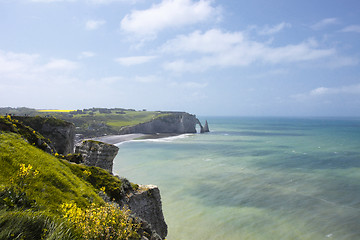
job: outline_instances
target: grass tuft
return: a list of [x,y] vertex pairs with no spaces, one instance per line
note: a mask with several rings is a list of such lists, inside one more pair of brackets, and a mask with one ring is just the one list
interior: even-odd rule
[[58,219],[49,216],[42,212],[24,211],[8,211],[2,210],[0,213],[0,239],[10,239],[19,240],[23,239],[30,240],[37,240],[41,239],[48,240],[61,240],[59,239],[66,240],[79,239],[75,232],[69,225],[66,220]]

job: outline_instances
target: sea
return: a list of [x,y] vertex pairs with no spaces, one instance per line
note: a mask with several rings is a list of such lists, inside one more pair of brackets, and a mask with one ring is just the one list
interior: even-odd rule
[[253,240],[290,239],[313,240],[322,239],[353,240],[360,239],[360,118],[280,118],[230,117],[207,117],[211,133],[202,134],[188,134],[168,138],[125,142],[118,145],[120,149],[114,161],[114,173],[127,178],[134,183],[158,185],[161,193],[163,212],[168,228],[168,240],[248,239]]

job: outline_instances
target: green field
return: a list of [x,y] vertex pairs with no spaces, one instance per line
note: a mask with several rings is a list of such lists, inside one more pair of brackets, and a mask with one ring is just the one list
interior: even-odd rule
[[81,134],[85,137],[93,137],[105,135],[118,134],[122,127],[135,125],[141,123],[147,122],[159,117],[161,117],[169,114],[168,112],[154,111],[144,111],[146,110],[136,111],[132,109],[115,108],[111,109],[101,108],[95,108],[71,111],[72,110],[38,110],[26,108],[2,108],[0,111],[1,116],[7,114],[5,113],[21,116],[27,115],[28,116],[50,116],[70,122],[74,123],[76,127],[76,133]]

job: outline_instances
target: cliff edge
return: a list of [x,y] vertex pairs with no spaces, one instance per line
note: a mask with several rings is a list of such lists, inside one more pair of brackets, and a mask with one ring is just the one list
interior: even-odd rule
[[52,117],[41,117],[37,116],[35,117],[14,116],[12,118],[17,120],[25,125],[30,127],[39,133],[46,138],[50,139],[51,143],[59,154],[67,155],[74,152],[74,148],[75,127],[72,123],[65,121]]
[[162,205],[161,200],[160,191],[158,187],[154,185],[140,185],[138,191],[132,193],[124,202],[135,216],[140,218],[150,224],[152,229],[163,239],[167,236],[167,225],[164,218],[162,210]]
[[196,117],[196,115],[191,114],[184,112],[167,112],[169,113],[163,112],[164,115],[153,119],[153,120],[143,123],[138,124],[131,126],[126,126],[122,128],[119,132],[119,134],[129,134],[138,133],[147,134],[168,133],[179,134],[192,133],[196,133],[196,125],[199,124],[201,129],[201,133],[205,132],[201,123]]

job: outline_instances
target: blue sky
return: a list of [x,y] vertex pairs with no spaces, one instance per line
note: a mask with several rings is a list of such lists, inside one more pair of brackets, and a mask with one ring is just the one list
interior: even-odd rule
[[263,0],[242,1],[236,0],[78,0],[0,0],[0,106],[69,109],[79,109],[93,107],[119,107],[155,110],[179,110],[201,115],[280,116],[360,116],[360,2],[356,0],[319,0],[315,1]]

